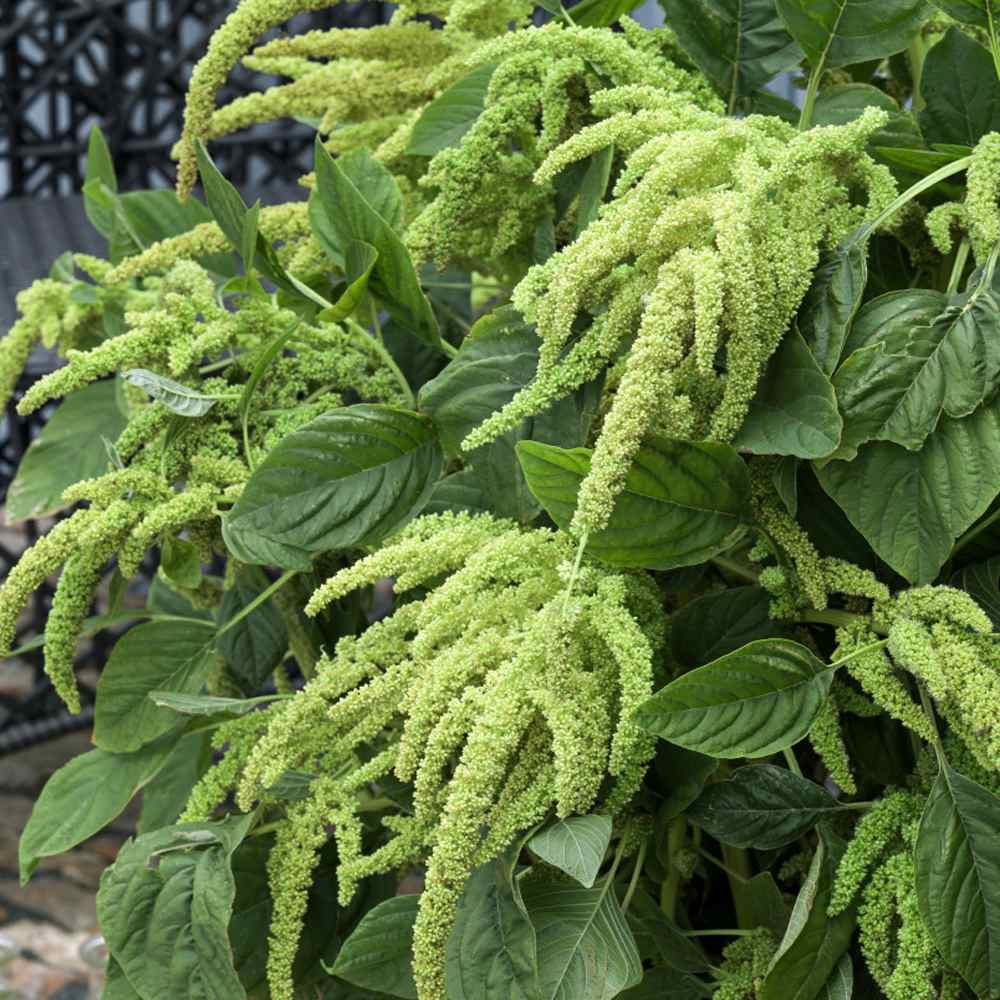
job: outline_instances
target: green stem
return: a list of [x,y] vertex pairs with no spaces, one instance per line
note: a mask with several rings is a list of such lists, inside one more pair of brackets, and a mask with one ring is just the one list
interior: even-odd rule
[[928,48],[922,36],[917,35],[911,43],[907,51],[913,89],[913,108],[917,111],[922,110],[925,105],[922,95],[922,88],[923,72]]
[[832,669],[836,669],[840,667],[844,664],[870,651],[883,648],[888,645],[888,639],[884,639],[873,643],[868,644],[856,650],[852,653],[833,662],[828,666]]
[[670,919],[674,921],[680,884],[680,873],[674,863],[675,856],[683,846],[686,834],[687,820],[683,815],[672,820],[668,826],[667,837],[667,861],[668,873],[661,886],[660,904],[662,912]]
[[825,59],[822,59],[812,70],[809,78],[804,102],[798,126],[800,131],[806,131],[811,125],[820,83],[825,65]]
[[803,623],[828,625],[836,627],[844,627],[849,626],[867,617],[866,616],[846,611],[833,609],[820,611],[812,610],[803,612],[798,615],[796,620]]
[[697,853],[706,860],[723,872],[732,880],[742,883],[746,883],[749,880],[706,849],[699,847]]
[[723,556],[716,556],[711,559],[711,562],[721,569],[741,579],[753,584],[759,583],[759,572],[753,568],[733,559]]
[[684,932],[685,936],[690,938],[716,936],[747,937],[757,932],[755,930],[735,929],[711,929],[707,930],[689,931]]
[[236,615],[227,621],[223,627],[216,633],[216,640],[250,615],[290,581],[293,577],[297,575],[298,571],[290,570],[285,573],[276,581],[247,605]]
[[967,169],[972,162],[973,158],[969,156],[945,165],[919,181],[900,195],[875,219],[865,225],[859,232],[856,242],[863,242],[884,223],[903,207],[924,192],[934,187],[939,183]]
[[783,752],[784,758],[790,771],[800,778],[804,776],[796,758],[794,752],[791,748],[786,748]]
[[302,593],[304,580],[296,580],[290,587],[283,589],[275,595],[274,604],[284,620],[288,634],[290,651],[304,677],[308,680],[314,676],[316,664],[321,656],[321,651],[314,635],[302,616],[301,610],[308,595]]
[[562,613],[564,617],[568,613],[570,602],[575,585],[578,578],[581,565],[588,538],[586,531],[581,537],[579,541],[575,559],[567,586],[563,603]]
[[353,319],[348,319],[346,323],[358,337],[364,338],[359,346],[372,350],[392,373],[404,395],[405,401],[410,409],[416,409],[416,402],[411,388],[405,376],[385,346]]
[[203,375],[208,374],[225,369],[246,352],[241,352],[226,359],[205,365],[199,368],[199,373]]
[[977,537],[997,522],[1000,518],[1000,507],[995,512],[961,536],[956,543],[951,554],[951,558],[973,541]]
[[444,353],[450,358],[456,357],[459,350],[450,343],[442,338],[440,341],[440,345]]
[[950,295],[957,291],[969,257],[971,249],[971,242],[966,236],[962,241],[956,253],[948,284],[945,292]]
[[621,906],[622,914],[627,913],[632,899],[636,890],[643,869],[648,848],[648,838],[642,841],[637,858],[626,893],[622,901]]
[[990,47],[998,79],[1000,79],[1000,44],[998,40],[996,26],[994,19],[992,5],[992,0],[987,0],[986,9],[990,42]]
[[918,680],[917,687],[922,707],[932,730],[935,754],[939,765],[943,770],[947,764],[938,727],[936,714],[933,703],[922,682]]

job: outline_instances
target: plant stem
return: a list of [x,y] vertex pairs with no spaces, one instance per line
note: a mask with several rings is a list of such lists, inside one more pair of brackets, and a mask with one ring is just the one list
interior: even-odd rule
[[562,613],[564,617],[568,613],[570,602],[575,585],[578,578],[581,565],[588,538],[586,531],[581,537],[579,541],[575,559],[567,586],[563,604]]
[[698,937],[721,936],[746,937],[756,932],[752,930],[738,929],[708,929],[710,930],[684,931],[685,936],[691,938]]
[[668,825],[667,838],[667,859],[668,873],[661,886],[660,907],[666,916],[674,921],[680,882],[680,873],[674,863],[674,858],[683,845],[686,833],[687,821],[683,815],[672,820]]
[[832,609],[819,611],[813,610],[800,613],[796,620],[803,623],[830,625],[836,627],[843,627],[848,626],[866,617],[859,614],[841,610]]
[[924,66],[928,48],[923,38],[919,34],[911,43],[907,51],[913,89],[913,108],[917,111],[922,110],[925,105],[922,95],[922,83]]
[[276,581],[247,605],[236,615],[228,621],[216,634],[216,640],[246,618],[297,575],[298,571],[290,570],[285,573]]
[[410,409],[416,409],[416,401],[409,383],[394,359],[385,346],[374,336],[353,319],[348,319],[346,323],[358,337],[364,338],[362,346],[371,349],[381,360],[393,375],[404,395],[405,401]]
[[971,249],[971,242],[966,236],[962,241],[956,253],[955,258],[946,292],[949,296],[957,291],[969,257]]
[[888,639],[884,639],[873,643],[867,644],[844,657],[833,662],[829,665],[831,669],[835,669],[852,660],[870,651],[883,648],[888,645]]
[[703,858],[725,873],[730,879],[735,880],[741,883],[746,883],[748,879],[729,866],[723,861],[707,850],[703,848],[699,847],[696,852]]
[[648,848],[648,838],[642,841],[637,858],[626,893],[622,901],[621,906],[622,913],[627,913],[632,899],[636,890],[643,868]]
[[733,559],[723,556],[716,556],[711,559],[711,562],[721,569],[741,579],[756,585],[759,580],[759,573],[753,568]]
[[811,125],[820,83],[824,69],[825,60],[821,60],[812,70],[809,77],[805,98],[798,126],[800,131],[806,131]]
[[992,0],[987,0],[986,5],[986,9],[991,52],[998,79],[1000,79],[1000,43],[997,35],[996,24],[994,20]]
[[786,748],[782,753],[790,771],[800,778],[804,776],[796,758],[794,752],[791,748]]
[[936,714],[933,703],[922,682],[918,680],[917,687],[922,707],[930,725],[934,737],[933,742],[935,752],[939,766],[943,769],[947,764],[937,724]]

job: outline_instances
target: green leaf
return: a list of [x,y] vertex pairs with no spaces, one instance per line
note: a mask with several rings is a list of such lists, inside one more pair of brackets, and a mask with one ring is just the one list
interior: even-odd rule
[[281,440],[252,475],[235,506],[224,520],[223,534],[230,551],[244,563],[273,564],[290,569],[308,569],[312,554],[377,542],[415,516],[426,503],[443,466],[442,452],[429,419],[395,407],[359,404],[322,415]]
[[951,585],[967,592],[989,616],[996,630],[1000,630],[1000,557],[994,557],[985,561],[967,566],[953,575],[950,581]]
[[790,456],[785,456],[776,467],[771,478],[776,491],[789,514],[794,518],[798,512],[798,473],[799,465],[798,460]]
[[777,0],[777,8],[790,34],[799,42],[812,66],[825,65],[830,68],[851,65],[881,58],[904,50],[919,31],[926,16],[927,6],[925,0]]
[[1000,814],[1000,798],[944,763],[933,786],[921,820],[914,849],[917,897],[923,922],[946,965],[958,971],[978,997],[1000,996],[1000,840],[997,836],[997,821]]
[[403,895],[386,900],[365,914],[353,932],[341,947],[331,973],[355,985],[409,1000],[416,1000],[417,994],[412,969],[413,928],[420,897],[413,895]]
[[942,415],[955,418],[969,416],[1000,386],[1000,306],[991,294],[983,291],[964,304],[945,308],[930,324],[912,326],[908,313],[883,327],[878,339],[851,355],[834,376],[837,394],[845,419],[844,445],[849,457],[857,447],[870,441],[891,441],[916,452],[936,427]]
[[137,833],[144,834],[176,823],[186,806],[194,786],[212,764],[213,754],[210,731],[205,731],[183,737],[175,745],[156,776],[156,780],[145,787],[142,799],[142,806],[137,826]]
[[658,746],[654,765],[659,787],[664,796],[656,815],[658,838],[662,843],[666,833],[666,824],[681,814],[700,796],[707,780],[715,773],[719,766],[718,760],[662,741]]
[[[433,379],[422,386],[418,406],[433,418],[447,455],[461,455],[461,443],[472,430],[507,403],[536,377],[540,341],[533,329],[512,306],[503,306],[479,320],[462,344],[457,356]],[[597,404],[596,392],[586,390],[555,403],[544,413],[523,421],[518,428],[490,443],[462,456],[474,469],[492,510],[501,516],[527,521],[538,513],[539,505],[529,491],[514,447],[523,438],[569,448],[583,443]]]
[[582,27],[610,27],[632,11],[642,5],[643,0],[583,0],[572,7],[572,16],[574,23]]
[[765,927],[777,938],[784,934],[788,920],[788,910],[782,893],[770,872],[764,871],[757,874],[745,882],[734,881],[731,886],[734,906],[740,927],[747,928]]
[[668,968],[654,968],[645,970],[641,983],[619,995],[619,1000],[703,1000],[708,995],[704,983],[693,976]]
[[184,385],[145,369],[131,369],[120,374],[123,380],[142,389],[173,412],[181,416],[195,418],[205,415],[215,405],[216,400]]
[[[216,646],[225,658],[244,693],[251,694],[259,689],[282,661],[288,649],[288,632],[283,616],[270,598],[218,636]],[[219,618],[220,629],[258,598],[272,583],[259,567],[238,567],[232,588],[225,592]]]
[[761,764],[738,768],[728,781],[709,785],[687,811],[688,819],[720,842],[741,848],[773,850],[791,843],[821,820],[842,807],[820,786],[784,768]]
[[181,715],[194,716],[232,715],[237,716],[248,714],[259,706],[275,700],[276,695],[265,695],[254,698],[243,699],[201,695],[179,694],[166,691],[151,691],[148,697],[157,705],[168,709]]
[[338,323],[350,316],[364,299],[370,278],[378,258],[378,252],[371,244],[356,240],[349,240],[346,249],[344,266],[346,286],[332,307],[322,310],[317,317],[322,322]]
[[945,417],[917,453],[884,441],[865,445],[852,462],[834,461],[816,471],[821,485],[884,561],[914,585],[932,582],[948,558],[955,541],[985,512],[1000,491],[1000,413],[992,402],[961,421]]
[[611,840],[612,822],[610,817],[592,815],[570,817],[555,822],[535,834],[527,844],[538,857],[569,875],[587,888],[593,887]]
[[[131,247],[121,246],[122,252],[135,253],[159,241],[186,233],[199,225],[213,220],[212,212],[200,201],[193,196],[181,203],[173,189],[159,189],[123,193],[118,196],[119,213],[126,221],[134,242]],[[198,260],[203,265],[221,275],[227,276],[236,272],[231,254],[226,253],[209,255]]]
[[742,649],[680,676],[655,694],[638,709],[635,719],[644,729],[685,748],[719,758],[764,757],[792,746],[806,735],[830,689],[834,669],[820,661],[807,648],[787,639],[766,639],[750,643]]
[[[223,175],[219,170],[202,142],[197,139],[196,150],[199,173],[205,193],[209,208],[215,220],[235,251],[243,256],[245,250],[246,218],[249,211],[242,197],[237,190]],[[245,268],[249,271],[255,262],[244,257]],[[256,238],[251,245],[256,248]]]
[[845,125],[859,118],[867,108],[876,107],[886,111],[890,117],[888,123],[872,136],[869,145],[885,148],[923,146],[923,137],[914,116],[908,112],[903,112],[897,102],[883,91],[869,84],[852,83],[838,85],[826,88],[818,95],[813,113],[812,122],[813,126],[828,125]]
[[790,637],[789,631],[777,623],[770,616],[771,595],[761,587],[746,586],[731,588],[699,597],[682,607],[672,616],[670,633],[673,655],[681,665],[687,668],[699,667],[736,650],[755,640],[778,637]]
[[159,569],[167,580],[179,587],[192,589],[196,589],[202,581],[201,561],[198,548],[192,543],[183,539],[168,537],[161,546],[160,563]]
[[122,847],[114,864],[103,875],[97,897],[98,917],[112,954],[141,1000],[153,1000],[167,995],[199,1000],[242,1000],[246,995],[234,966],[227,932],[235,895],[235,882],[229,860],[253,823],[254,815],[229,818],[218,823],[186,824],[165,828],[129,841]]
[[832,250],[824,252],[814,275],[812,284],[799,309],[797,325],[807,345],[826,374],[832,375],[840,362],[844,344],[853,321],[861,305],[868,277],[866,242],[857,230]]
[[442,478],[436,483],[430,498],[423,512],[427,514],[467,511],[474,513],[492,512],[492,507],[490,497],[485,484],[476,469],[468,468]]
[[[877,159],[891,166],[921,178],[928,176],[943,167],[955,162],[963,157],[954,153],[920,149],[897,148],[877,146],[872,150]],[[948,191],[947,183],[943,181],[936,190]]]
[[[651,436],[637,455],[606,528],[589,535],[587,549],[592,556],[615,566],[667,569],[695,565],[732,546],[742,537],[751,518],[749,475],[744,462],[730,446],[705,442],[692,443]],[[530,490],[560,528],[567,530],[572,519],[579,485],[590,470],[591,450],[582,448],[568,450],[524,440],[516,447]]]
[[446,957],[446,992],[449,1000],[538,1000],[536,940],[534,927],[528,917],[513,870],[518,851],[515,847],[503,857],[479,867],[467,882],[459,905],[456,922],[448,943]]
[[772,961],[760,992],[760,1000],[814,1000],[824,988],[849,948],[855,925],[854,910],[845,911],[832,918],[827,915],[837,865],[844,847],[836,837],[822,829],[808,874],[796,900],[784,937]]
[[443,149],[458,145],[462,138],[472,127],[484,109],[487,90],[495,68],[495,64],[485,64],[478,67],[446,89],[425,107],[413,128],[406,152],[410,155],[432,156]]
[[941,313],[947,304],[947,299],[942,293],[934,289],[904,289],[884,294],[867,302],[857,314],[843,348],[843,358],[848,359],[857,350],[878,342],[885,330],[906,326],[912,328],[931,324]]
[[93,741],[101,748],[113,752],[127,752],[137,750],[175,726],[178,721],[174,713],[153,703],[149,698],[150,692],[163,690],[183,694],[199,694],[210,670],[214,625],[187,620],[152,622],[135,627],[118,640],[98,681]]
[[600,207],[606,194],[614,159],[615,150],[613,145],[609,145],[591,155],[579,191],[575,229],[575,233],[578,237],[598,216]]
[[108,459],[101,435],[115,440],[125,427],[126,419],[117,406],[114,380],[105,380],[88,385],[72,393],[59,405],[24,455],[7,492],[5,510],[7,523],[54,514],[68,506],[62,500],[62,493],[68,487],[82,480],[99,476],[108,470]]
[[524,901],[537,933],[540,994],[542,1000],[611,1000],[624,990],[639,983],[642,977],[642,965],[634,939],[607,879],[588,889],[568,882],[547,882],[540,879],[528,879],[523,887]]
[[675,31],[686,54],[690,56],[727,102],[730,115],[741,108],[741,101],[751,96],[777,75],[796,66],[802,60],[802,50],[790,35],[776,12],[774,0],[660,0],[668,26]]
[[347,173],[330,155],[317,136],[316,151],[316,189],[310,200],[310,215],[317,238],[328,253],[335,253],[353,239],[371,244],[379,254],[369,282],[372,291],[384,303],[392,318],[424,344],[440,345],[440,335],[433,311],[423,292],[409,255],[392,224],[379,210],[385,211],[385,204],[373,200],[370,192],[362,191]]
[[983,28],[989,28],[990,22],[988,11],[992,5],[995,20],[997,11],[996,0],[932,0],[934,5],[960,22]]
[[843,426],[833,386],[799,332],[795,328],[787,334],[770,360],[744,422],[733,443],[737,449],[763,455],[788,455],[805,459],[818,459],[830,454],[839,446]]
[[683,974],[677,978],[683,979],[685,973],[701,973],[709,971],[710,964],[705,954],[695,939],[686,937],[684,933],[663,911],[657,902],[640,887],[636,887],[627,915],[627,919],[640,953],[643,957],[668,966],[674,975]]
[[985,134],[1000,130],[1000,85],[992,57],[989,51],[955,26],[948,31],[943,40],[932,47],[925,61],[921,85],[921,93],[925,103],[919,120],[928,144],[945,142],[974,147]]
[[110,754],[102,750],[93,750],[73,758],[50,777],[35,802],[19,843],[19,860],[21,883],[25,884],[37,867],[40,859],[68,851],[97,833],[119,816],[137,792],[153,778],[164,764],[174,745],[174,738],[169,738],[155,743],[136,753],[123,755]]
[[852,958],[849,952],[843,955],[824,986],[817,995],[816,1000],[852,1000],[854,988],[854,975]]
[[84,188],[84,206],[88,219],[97,231],[106,239],[111,239],[114,222],[114,198],[118,190],[117,177],[109,147],[101,130],[95,124],[89,135]]

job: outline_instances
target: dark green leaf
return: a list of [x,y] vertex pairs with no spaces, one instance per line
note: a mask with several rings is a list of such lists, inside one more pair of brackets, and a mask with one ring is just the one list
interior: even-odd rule
[[818,459],[830,454],[839,446],[843,425],[832,384],[798,331],[794,329],[787,334],[771,359],[748,411],[746,419],[734,441],[734,446],[740,450],[763,455],[788,455],[805,459]]
[[901,110],[897,102],[883,91],[869,84],[852,83],[838,85],[826,88],[820,93],[815,105],[812,122],[814,126],[825,125],[845,125],[855,120],[869,107],[876,107],[888,112],[889,122],[873,135],[868,145],[880,147],[911,147],[923,145],[923,138],[914,116]]
[[100,129],[95,125],[91,130],[88,142],[88,151],[85,174],[84,195],[84,208],[89,220],[96,230],[106,239],[110,239],[113,229],[114,209],[113,205],[118,186],[116,174],[109,147]]
[[125,427],[125,418],[117,406],[114,380],[93,383],[69,395],[57,408],[22,458],[16,474],[8,489],[5,508],[7,523],[53,514],[67,507],[62,500],[63,490],[77,482],[103,474],[108,468],[108,456],[100,435],[115,439]]
[[[440,334],[431,306],[424,295],[409,255],[393,226],[393,222],[381,213],[386,211],[386,201],[373,201],[371,191],[362,191],[347,172],[332,158],[317,137],[316,150],[316,189],[310,201],[310,215],[317,238],[330,255],[343,252],[351,239],[370,243],[379,254],[369,282],[372,291],[386,306],[392,317],[421,342],[432,345],[440,343]],[[384,198],[386,189],[379,185],[378,191]]]
[[609,27],[617,22],[636,8],[642,5],[643,0],[583,0],[573,6],[571,15],[575,24],[584,27]]
[[[590,534],[587,549],[592,556],[616,566],[668,569],[697,564],[730,547],[741,538],[751,517],[749,476],[745,464],[731,446],[709,443],[692,443],[651,436],[637,455],[606,528]],[[591,451],[581,448],[567,450],[524,440],[518,444],[518,454],[530,489],[558,526],[567,530],[574,514],[579,486],[589,471]]]
[[117,962],[113,957],[109,956],[105,977],[104,989],[101,995],[101,1000],[143,1000],[134,989]]
[[[199,172],[209,208],[215,220],[235,251],[242,255],[244,250],[245,222],[248,209],[242,197],[237,190],[220,172],[202,142],[199,139],[196,143],[196,150]],[[243,260],[248,271],[253,265],[253,261]]]
[[94,750],[77,756],[55,772],[45,785],[36,801],[19,843],[19,863],[22,884],[26,883],[42,858],[68,851],[100,831],[120,814],[138,791],[156,775],[167,759],[175,740],[168,738],[151,745],[136,753],[120,755]]
[[424,510],[425,514],[466,511],[477,513],[489,512],[493,509],[486,487],[477,470],[468,468],[447,476],[438,481]]
[[812,284],[799,310],[797,323],[804,340],[826,374],[832,375],[840,361],[844,344],[855,316],[861,305],[867,281],[867,247],[857,231],[832,250],[824,253],[814,274]]
[[988,5],[992,5],[995,22],[996,10],[996,0],[932,0],[934,5],[960,22],[983,28],[990,28],[990,19],[988,13]]
[[[535,379],[540,339],[514,308],[507,305],[478,320],[454,359],[420,391],[419,406],[432,416],[447,454],[461,455],[460,443],[478,425],[509,402],[519,391]],[[587,389],[556,403],[545,413],[523,421],[518,428],[462,457],[476,470],[478,481],[487,496],[491,509],[501,516],[527,521],[540,509],[528,489],[514,448],[522,438],[568,448],[583,443],[597,404],[596,393]]]
[[641,888],[636,888],[627,915],[628,923],[632,931],[638,948],[643,957],[668,966],[674,975],[683,974],[677,978],[684,979],[684,974],[708,972],[710,963],[695,939],[688,938],[680,928],[666,916],[657,902]]
[[187,736],[179,740],[156,775],[156,780],[147,786],[143,793],[142,806],[137,826],[137,833],[144,834],[176,823],[186,805],[194,786],[211,764],[213,755],[210,732],[202,732]]
[[790,456],[785,456],[777,466],[772,475],[772,482],[779,497],[790,515],[794,518],[798,512],[798,460]]
[[240,244],[240,254],[244,262],[254,262],[259,236],[259,224],[261,205],[259,199],[252,207],[247,209],[243,217],[242,230],[242,236]]
[[341,947],[331,973],[355,985],[409,1000],[416,1000],[417,994],[412,970],[413,927],[419,902],[419,896],[403,895],[384,901],[364,915],[357,927]]
[[787,630],[772,620],[770,612],[771,595],[761,587],[744,586],[707,594],[690,602],[675,613],[671,620],[671,643],[674,656],[681,665],[688,668],[699,667],[759,639],[788,636]]
[[990,52],[955,26],[930,51],[924,63],[921,91],[925,106],[920,115],[920,123],[928,143],[950,143],[974,147],[985,134],[1000,130],[1000,82]]
[[611,840],[612,822],[609,816],[576,816],[556,821],[535,834],[527,844],[538,857],[569,875],[587,888],[593,887]]
[[996,630],[1000,630],[1000,557],[994,557],[986,561],[970,565],[955,573],[950,580],[951,585],[967,592],[989,616]]
[[854,985],[854,975],[852,958],[849,952],[843,955],[824,986],[817,995],[816,1000],[852,1000]]
[[[198,225],[212,221],[213,217],[208,208],[194,196],[181,203],[174,191],[167,189],[129,192],[118,196],[119,209],[136,241],[132,247],[127,248],[129,253],[134,253],[159,241],[186,233]],[[221,275],[228,276],[235,273],[233,257],[229,253],[212,255],[198,259],[204,266]]]
[[728,781],[709,785],[689,809],[687,815],[690,821],[719,841],[737,847],[770,850],[785,846],[813,827],[820,819],[838,810],[840,806],[823,788],[785,768],[762,764],[738,768]]
[[1000,414],[993,402],[960,421],[944,417],[918,453],[882,441],[864,446],[852,462],[833,461],[816,472],[823,487],[884,561],[913,584],[932,583],[949,556],[955,540],[985,512],[1000,491]]
[[196,589],[202,581],[201,561],[198,548],[192,543],[183,539],[168,537],[161,546],[160,570],[166,579],[177,586],[183,588]]
[[693,976],[667,968],[646,969],[641,983],[619,995],[620,1000],[702,1000],[710,994],[704,983]]
[[760,1000],[813,1000],[820,994],[849,947],[854,930],[855,918],[853,910],[845,911],[832,918],[827,915],[837,865],[844,847],[836,837],[822,829],[808,874],[796,900],[785,935],[772,962],[760,992]]
[[701,793],[708,778],[712,776],[718,768],[718,761],[714,758],[688,750],[673,744],[662,742],[658,746],[654,766],[659,785],[664,795],[664,800],[657,811],[656,821],[658,829],[665,829],[665,825],[685,811]]
[[588,889],[570,882],[547,882],[539,878],[527,880],[523,888],[524,900],[537,934],[540,994],[542,1000],[611,1000],[624,990],[639,983],[642,977],[642,965],[634,939],[607,879]]
[[840,67],[877,59],[904,50],[920,29],[927,13],[926,0],[777,0],[777,8],[789,31],[802,47],[812,66]]
[[120,851],[115,864],[105,871],[97,897],[99,921],[113,956],[142,1000],[151,1000],[167,995],[199,1000],[242,1000],[246,994],[235,971],[227,932],[235,895],[235,882],[230,865],[231,856],[248,831],[254,816],[237,816],[217,823],[189,824],[168,827],[127,842]]
[[817,659],[807,648],[787,639],[766,639],[750,643],[742,649],[680,676],[645,702],[636,713],[636,721],[648,731],[679,745],[717,758],[764,757],[790,747],[806,736],[831,686],[834,669]]
[[377,542],[419,513],[429,498],[444,459],[429,419],[395,407],[360,404],[322,415],[281,440],[252,475],[237,503],[224,521],[224,537],[231,552],[243,562],[261,564],[273,563],[289,569],[308,569],[312,554]]
[[845,419],[844,446],[847,457],[852,457],[857,447],[871,440],[891,441],[914,451],[921,447],[943,415],[956,418],[970,415],[1000,387],[1000,304],[986,291],[974,294],[968,302],[946,308],[928,325],[910,326],[912,313],[903,313],[883,327],[877,339],[850,356],[834,377],[837,394]]
[[890,166],[899,168],[920,178],[925,177],[963,157],[957,154],[921,149],[898,148],[878,146],[873,151],[877,158]]
[[160,690],[183,694],[199,694],[211,666],[213,625],[186,620],[152,622],[135,627],[118,640],[98,682],[94,732],[94,742],[103,749],[114,752],[127,752],[137,750],[175,726],[178,721],[174,713],[153,703],[148,697],[151,692]]
[[413,128],[406,152],[411,155],[432,156],[443,149],[457,145],[482,113],[490,80],[496,67],[492,64],[485,64],[478,67],[449,87],[425,107]]
[[538,996],[535,931],[525,909],[517,882],[512,876],[513,861],[510,855],[518,852],[512,849],[505,857],[486,864],[477,869],[466,884],[459,906],[456,922],[447,946],[446,990],[449,1000],[535,1000]]
[[676,32],[686,54],[694,60],[727,102],[730,114],[739,110],[741,100],[753,94],[781,72],[791,69],[801,61],[802,50],[789,34],[776,11],[774,0],[660,0],[668,26]]
[[606,192],[614,159],[614,145],[609,145],[591,155],[580,188],[575,228],[576,235],[581,234],[597,217]]
[[181,416],[194,418],[204,416],[215,404],[216,400],[184,385],[145,369],[130,369],[121,374],[123,380],[142,389],[173,412]]
[[912,328],[931,324],[941,313],[947,305],[947,299],[942,293],[934,289],[906,289],[889,292],[867,302],[858,313],[844,344],[843,356],[846,360],[857,350],[879,341],[887,329],[906,326]]
[[[288,632],[282,615],[271,599],[258,606],[248,615],[220,634],[216,646],[225,658],[244,693],[252,694],[258,690],[284,658],[288,648]],[[270,586],[271,580],[257,567],[239,567],[233,586],[225,592],[219,618],[220,628],[241,613]]]
[[944,764],[930,793],[919,828],[914,851],[917,896],[923,921],[946,965],[958,971],[978,997],[1000,996],[1000,839],[997,835],[1000,799],[985,788]]
[[[731,884],[734,905],[740,927],[749,929],[763,927],[769,929],[778,939],[784,934],[788,921],[788,910],[783,895],[771,873],[765,871],[757,874],[745,882],[734,880]],[[728,848],[723,847],[724,858]]]
[[364,298],[372,272],[378,259],[378,252],[371,244],[356,240],[350,240],[347,245],[344,266],[346,286],[332,307],[322,310],[317,317],[321,322],[340,322],[352,314]]

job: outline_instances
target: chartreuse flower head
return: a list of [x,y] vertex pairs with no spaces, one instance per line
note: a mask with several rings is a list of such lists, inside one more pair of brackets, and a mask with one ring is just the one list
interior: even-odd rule
[[[620,575],[591,566],[581,568],[571,601],[564,594],[575,550],[568,537],[545,530],[528,531],[486,515],[446,514],[417,518],[389,544],[328,580],[306,607],[310,614],[357,588],[394,574],[397,594],[429,588],[359,636],[342,639],[302,693],[270,711],[266,731],[250,751],[242,737],[236,749],[238,777],[227,757],[195,797],[201,809],[212,808],[232,782],[242,808],[270,800],[269,790],[289,768],[320,773],[306,800],[287,811],[269,867],[275,906],[269,962],[271,996],[291,998],[291,968],[312,869],[330,823],[339,846],[339,890],[345,905],[360,878],[426,859],[427,883],[415,929],[415,974],[421,1000],[442,1000],[444,952],[464,883],[474,869],[552,811],[561,817],[596,810],[617,814],[636,793],[654,748],[650,737],[631,722],[632,711],[652,692],[654,662],[664,638],[657,590],[645,575]],[[384,843],[365,853],[358,814],[370,787],[391,772],[414,789],[412,815],[387,818]]]
[[509,430],[600,373],[626,348],[621,377],[596,444],[590,471],[581,488],[573,528],[577,535],[603,528],[642,438],[654,430],[675,437],[729,441],[739,430],[764,369],[808,289],[820,252],[889,203],[896,191],[891,175],[864,152],[867,142],[884,121],[883,113],[870,109],[849,125],[798,132],[774,118],[751,117],[738,122],[708,114],[650,87],[627,87],[595,94],[593,105],[606,119],[584,129],[550,155],[535,177],[546,183],[570,163],[612,144],[626,156],[611,202],[577,240],[529,272],[514,293],[514,303],[536,326],[543,343],[536,379],[468,437],[464,446],[471,450]]

